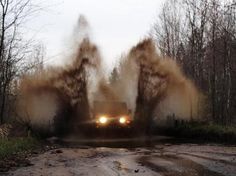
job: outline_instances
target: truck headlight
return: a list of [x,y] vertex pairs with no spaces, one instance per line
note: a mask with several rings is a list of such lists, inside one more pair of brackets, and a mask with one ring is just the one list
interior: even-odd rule
[[119,122],[122,124],[126,123],[127,119],[124,117],[120,117]]
[[102,125],[103,124],[107,123],[107,119],[108,121],[107,117],[103,116],[102,115],[99,119],[99,121]]

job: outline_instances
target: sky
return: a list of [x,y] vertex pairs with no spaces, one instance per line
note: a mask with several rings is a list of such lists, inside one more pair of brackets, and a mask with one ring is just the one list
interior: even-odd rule
[[46,47],[46,64],[59,64],[63,63],[63,58],[72,50],[71,45],[73,31],[80,15],[84,15],[89,23],[91,30],[90,34],[93,42],[97,44],[100,50],[105,63],[108,67],[112,67],[121,54],[125,52],[147,35],[152,25],[157,18],[164,0],[49,0],[51,1],[33,0],[38,1],[42,5],[43,9],[39,14],[28,23],[26,28],[28,36],[34,36],[35,40],[39,41]]

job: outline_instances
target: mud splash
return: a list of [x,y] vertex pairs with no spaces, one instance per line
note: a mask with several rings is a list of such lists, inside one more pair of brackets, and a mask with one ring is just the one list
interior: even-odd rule
[[[51,68],[23,77],[20,83],[17,105],[17,113],[21,121],[30,127],[46,134],[58,134],[70,131],[76,131],[76,127],[81,123],[92,121],[91,116],[91,111],[94,100],[125,101],[132,112],[134,119],[142,125],[140,127],[148,128],[153,120],[159,124],[168,124],[168,119],[170,116],[179,119],[189,120],[198,118],[200,110],[200,99],[201,95],[190,80],[186,78],[177,64],[171,58],[161,58],[158,54],[154,44],[151,39],[145,39],[132,48],[128,54],[123,58],[118,67],[118,78],[115,82],[110,83],[106,80],[101,63],[102,59],[98,48],[83,32],[84,38],[78,42],[78,46],[72,57],[70,64],[60,68]],[[84,25],[89,25],[83,17],[79,24]],[[86,26],[81,27],[86,30]]]
[[80,46],[76,57],[72,64],[64,68],[54,68],[42,71],[41,73],[37,73],[23,78],[20,84],[17,111],[20,118],[23,122],[28,124],[34,128],[42,128],[46,130],[45,133],[60,132],[64,128],[69,128],[68,123],[75,124],[80,121],[87,120],[89,116],[88,84],[88,77],[87,70],[92,69],[96,70],[97,66],[92,59],[99,60],[99,55],[97,49],[88,39],[84,39]]
[[119,79],[113,88],[118,92],[122,92],[121,97],[129,103],[133,110],[136,119],[143,122],[148,123],[153,120],[160,125],[168,125],[169,118],[173,118],[185,120],[189,120],[198,119],[201,113],[201,106],[202,96],[201,94],[194,85],[192,81],[187,78],[183,73],[180,68],[174,60],[169,58],[162,58],[157,52],[154,44],[151,39],[145,39],[132,48],[128,54],[121,63],[119,69],[120,70]]

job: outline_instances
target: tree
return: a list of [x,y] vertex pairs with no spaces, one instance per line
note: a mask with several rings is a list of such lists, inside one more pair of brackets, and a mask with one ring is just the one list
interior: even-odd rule
[[177,58],[179,47],[182,41],[181,40],[181,32],[184,25],[182,22],[183,14],[181,13],[182,9],[179,1],[177,0],[168,0],[164,5],[158,20],[157,21],[153,27],[152,31],[152,35],[155,40],[158,41],[157,44],[158,48],[160,49],[162,54],[165,56],[172,56],[173,58]]
[[111,73],[111,74],[109,78],[110,84],[114,84],[117,83],[118,79],[119,81],[119,75],[117,69],[118,68],[114,68],[112,72]]
[[[178,61],[182,66],[186,74],[194,80],[197,85],[209,98],[209,111],[208,113],[215,122],[223,124],[231,124],[232,122],[236,122],[235,116],[236,114],[236,110],[235,106],[236,102],[235,92],[236,88],[236,79],[231,75],[235,74],[236,62],[235,56],[236,52],[236,4],[234,0],[230,0],[222,2],[218,0],[167,0],[158,21],[154,26],[151,34],[159,47],[162,54],[170,56]],[[176,9],[181,9],[181,13],[176,13]],[[180,36],[178,37],[170,37],[172,36]]]
[[29,47],[30,43],[24,41],[20,34],[20,28],[24,23],[31,15],[38,10],[32,6],[31,0],[0,0],[0,59],[0,123],[3,123],[3,117],[6,112],[6,106],[9,98],[11,94],[11,83],[22,69],[22,64],[26,63],[26,57],[29,51]]

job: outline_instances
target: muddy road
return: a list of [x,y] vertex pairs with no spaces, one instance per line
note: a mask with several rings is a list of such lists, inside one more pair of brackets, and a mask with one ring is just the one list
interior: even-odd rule
[[[32,166],[17,168],[3,174],[7,176],[26,176],[30,175],[37,176],[74,176],[78,175],[105,176],[120,176],[124,175],[147,176],[195,176],[236,176],[236,146],[230,146],[198,144],[187,144],[156,143],[145,147],[141,145],[125,147],[120,146],[116,147],[107,145],[108,146],[87,146],[83,144],[87,141],[82,141],[83,145],[70,143],[66,146],[46,152],[30,159]],[[114,144],[112,141],[105,141],[108,143],[110,142]],[[120,141],[119,142],[124,143],[124,141]]]

